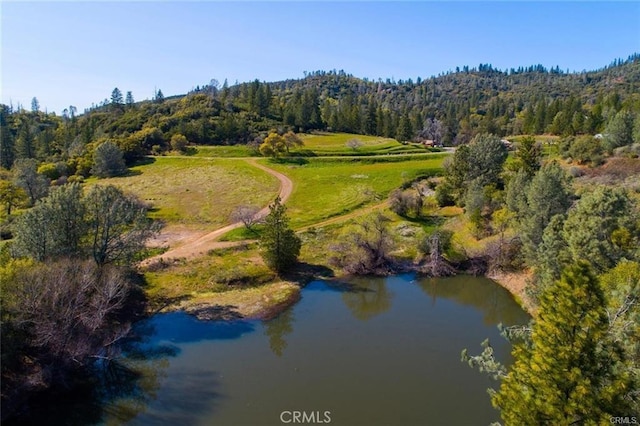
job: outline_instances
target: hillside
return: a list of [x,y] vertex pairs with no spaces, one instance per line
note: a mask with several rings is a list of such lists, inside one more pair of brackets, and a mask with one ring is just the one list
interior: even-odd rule
[[435,139],[449,145],[465,143],[478,133],[493,133],[500,136],[544,133],[562,136],[603,133],[618,112],[625,110],[637,115],[640,110],[640,55],[634,54],[624,61],[618,60],[598,70],[567,74],[558,68],[546,69],[540,65],[500,71],[485,63],[476,68],[463,67],[425,80],[390,81],[370,81],[357,78],[342,71],[318,71],[305,74],[304,78],[269,83],[253,82],[233,85],[213,83],[195,89],[188,94],[164,97],[159,89],[154,101],[135,102],[130,91],[125,98],[119,89],[114,89],[111,98],[79,115],[72,105],[59,116],[38,111],[37,100],[32,111],[0,105],[0,123],[2,134],[0,165],[8,169],[16,158],[35,158],[41,161],[57,162],[64,161],[73,173],[88,176],[93,148],[106,140],[112,140],[123,150],[128,164],[143,155],[169,150],[172,136],[182,134],[192,144],[217,145],[247,144],[254,146],[272,129],[292,129],[299,132],[326,130],[390,137],[403,141],[415,139]]

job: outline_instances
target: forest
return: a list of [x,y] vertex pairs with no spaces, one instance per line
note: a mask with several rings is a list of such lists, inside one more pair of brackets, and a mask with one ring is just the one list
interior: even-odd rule
[[[147,295],[141,283],[163,273],[170,282],[182,267],[211,275],[211,252],[183,265],[158,262],[157,270],[140,268],[139,261],[149,256],[144,243],[159,232],[162,202],[152,205],[116,185],[170,165],[161,180],[170,185],[170,174],[206,169],[228,193],[242,176],[256,185],[262,182],[248,176],[256,161],[291,177],[299,191],[286,204],[298,229],[282,229],[290,252],[283,261],[271,253],[263,259],[270,272],[252,268],[261,284],[270,283],[284,270],[309,261],[351,275],[402,273],[401,266],[414,262],[414,271],[432,277],[456,274],[520,274],[528,279],[518,301],[534,315],[532,323],[503,332],[514,344],[514,365],[510,371],[495,360],[488,341],[480,355],[463,355],[463,360],[503,380],[499,391],[492,391],[492,402],[509,424],[560,424],[632,414],[640,402],[638,285],[640,281],[640,213],[638,209],[640,138],[640,54],[635,54],[597,70],[572,73],[539,65],[498,71],[489,64],[460,68],[428,79],[369,81],[338,71],[305,72],[304,78],[275,82],[221,83],[213,79],[186,94],[166,97],[159,89],[152,100],[136,102],[133,93],[114,88],[110,97],[79,114],[72,104],[59,115],[42,110],[35,96],[29,110],[20,105],[0,105],[0,239],[0,262],[3,398],[16,410],[30,391],[70,386],[79,370],[83,379],[94,376],[93,367],[116,356],[110,352],[126,336]],[[192,156],[200,149],[213,151],[213,146],[234,146],[253,156],[290,157],[257,160],[244,154],[224,160]],[[339,147],[350,156],[371,149],[370,163],[346,156],[325,155],[312,138],[340,139]],[[233,248],[216,260],[229,267],[227,283],[247,281]],[[286,223],[279,197],[271,206],[281,217],[242,232],[268,239],[273,230],[269,223]],[[372,215],[320,232],[315,226],[364,209]],[[456,147],[448,153],[428,153],[420,143]],[[397,230],[416,226],[411,238],[397,237]],[[180,204],[188,205],[186,191],[197,193],[180,187]],[[327,203],[343,210],[322,214]],[[245,206],[252,220],[259,206]],[[248,242],[245,257],[259,250]],[[341,196],[354,191],[352,206]],[[313,177],[331,177],[320,186]],[[269,193],[254,188],[252,196]],[[320,210],[316,219],[303,216]],[[373,187],[363,186],[370,175]],[[182,212],[175,221],[191,215]]]
[[625,60],[618,60],[599,70],[568,73],[556,68],[548,69],[540,65],[502,71],[484,63],[476,68],[463,67],[429,79],[372,81],[359,79],[342,71],[318,71],[306,73],[304,78],[268,83],[257,81],[231,85],[214,79],[184,95],[165,97],[160,89],[150,101],[135,102],[133,93],[114,88],[109,97],[80,114],[72,104],[58,115],[41,111],[37,98],[33,97],[30,110],[20,105],[0,105],[0,127],[1,131],[0,166],[9,170],[16,159],[33,158],[46,165],[51,180],[63,176],[81,179],[90,175],[94,150],[105,141],[113,142],[124,154],[125,162],[131,164],[146,154],[159,154],[172,148],[171,141],[175,135],[183,136],[187,143],[202,145],[223,145],[246,144],[257,147],[270,130],[304,132],[324,130],[390,137],[401,141],[430,140],[447,145],[467,144],[476,134],[491,133],[499,136],[529,134],[547,134],[565,137],[606,133],[616,126],[632,125],[640,109],[640,56],[635,53]]

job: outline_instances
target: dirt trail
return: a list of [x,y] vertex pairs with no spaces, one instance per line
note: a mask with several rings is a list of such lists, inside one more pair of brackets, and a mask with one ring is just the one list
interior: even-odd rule
[[[192,258],[203,254],[212,249],[231,247],[245,243],[244,241],[224,242],[215,241],[221,236],[234,229],[244,226],[240,221],[208,233],[185,239],[185,243],[177,247],[169,249],[167,252],[161,254],[144,260],[140,266],[146,266],[160,259],[167,260],[179,258]],[[293,182],[285,175],[260,164],[254,159],[244,159],[250,164],[272,175],[278,179],[280,183],[279,195],[283,203],[289,198],[293,190]],[[256,214],[256,218],[264,218],[269,212],[269,208],[267,205]],[[163,239],[169,243],[176,240],[167,235]]]

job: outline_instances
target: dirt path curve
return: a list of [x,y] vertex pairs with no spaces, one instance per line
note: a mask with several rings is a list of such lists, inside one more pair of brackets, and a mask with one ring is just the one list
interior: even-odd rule
[[[179,258],[192,258],[203,254],[212,249],[230,247],[245,243],[244,241],[221,242],[215,241],[222,236],[232,230],[243,226],[242,222],[236,222],[224,227],[189,240],[184,244],[169,250],[159,255],[148,258],[141,262],[141,266],[146,266],[160,259],[167,260]],[[289,198],[293,190],[293,182],[285,175],[260,164],[254,159],[243,159],[253,166],[262,170],[270,174],[278,179],[280,183],[279,195],[283,204]],[[264,218],[269,212],[269,208],[267,205],[256,214],[256,218]]]

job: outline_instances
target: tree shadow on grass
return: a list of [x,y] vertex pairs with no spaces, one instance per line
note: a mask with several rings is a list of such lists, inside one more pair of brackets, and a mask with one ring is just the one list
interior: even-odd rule
[[270,162],[278,164],[304,165],[309,163],[309,161],[302,157],[281,157],[277,158],[271,158]]
[[129,167],[148,165],[155,163],[157,161],[155,157],[151,156],[146,156],[139,159],[134,162]]

